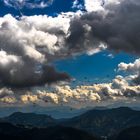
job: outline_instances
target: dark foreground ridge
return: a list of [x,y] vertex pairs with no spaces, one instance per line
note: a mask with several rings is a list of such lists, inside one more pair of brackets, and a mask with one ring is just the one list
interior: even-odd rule
[[0,139],[3,140],[7,140],[11,139],[16,140],[98,140],[98,139],[94,137],[90,134],[81,130],[76,129],[74,128],[58,126],[45,128],[26,128],[23,126],[15,126],[8,123],[0,123]]
[[124,130],[121,132],[117,138],[117,140],[140,140],[140,126],[135,126],[137,127],[132,127]]

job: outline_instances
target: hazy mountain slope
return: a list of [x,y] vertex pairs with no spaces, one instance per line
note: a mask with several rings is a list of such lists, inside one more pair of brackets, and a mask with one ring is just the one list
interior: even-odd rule
[[111,136],[119,132],[123,129],[132,126],[140,125],[140,113],[139,111],[135,111],[129,108],[127,108],[121,107],[121,108],[105,110],[91,110],[81,115],[68,120],[62,124],[66,125],[64,126],[71,126],[73,127],[82,129],[92,133],[94,132],[95,134],[95,131],[97,135],[110,136]]
[[26,113],[16,112],[9,116],[1,119],[3,120],[1,121],[8,122],[14,124],[19,124],[23,125],[27,126],[25,125],[30,125],[36,127],[45,127],[49,126],[56,125],[56,120],[52,118],[53,117],[47,115],[43,115],[32,113]]

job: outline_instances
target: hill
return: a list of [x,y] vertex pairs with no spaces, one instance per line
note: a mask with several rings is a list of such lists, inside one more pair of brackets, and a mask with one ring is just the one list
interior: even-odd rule
[[118,137],[117,136],[117,140],[140,140],[140,126],[137,126],[133,127],[126,129],[121,132],[120,133]]
[[74,128],[58,126],[45,128],[31,128],[33,129],[26,128],[19,126],[15,126],[8,123],[0,123],[0,136],[1,140],[7,140],[11,139],[18,140],[51,140],[96,140],[98,139],[88,133],[81,130],[75,129]]
[[8,122],[14,124],[18,124],[27,126],[40,127],[46,127],[56,125],[56,120],[51,117],[51,116],[39,114],[31,113],[26,113],[16,112],[11,115],[7,117],[2,118],[1,121],[4,122]]
[[138,125],[140,125],[140,111],[136,111],[126,107],[119,107],[121,108],[103,110],[91,110],[81,115],[68,120],[65,122],[63,122],[63,125],[85,130],[88,132],[92,133],[96,133],[98,137],[99,136],[105,136],[109,137],[113,135],[117,135],[120,131],[126,128]]

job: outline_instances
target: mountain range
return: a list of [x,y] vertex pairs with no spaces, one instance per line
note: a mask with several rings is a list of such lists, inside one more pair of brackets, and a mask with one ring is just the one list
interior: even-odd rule
[[87,132],[98,137],[105,137],[112,138],[117,136],[123,130],[131,127],[140,126],[140,111],[136,111],[126,107],[119,107],[121,108],[109,109],[96,109],[90,110],[86,112],[81,115],[68,119],[55,119],[48,115],[43,115],[31,113],[25,113],[17,112],[7,117],[1,118],[0,121],[3,122],[7,122],[16,125],[23,125],[29,128],[35,128],[33,127],[43,128],[59,126],[77,129],[80,130]]

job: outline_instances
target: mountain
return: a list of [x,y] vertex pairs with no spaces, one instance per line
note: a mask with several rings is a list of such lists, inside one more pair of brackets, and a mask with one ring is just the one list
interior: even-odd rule
[[11,115],[7,117],[1,119],[2,122],[8,122],[14,124],[18,124],[27,126],[40,127],[44,127],[56,125],[56,120],[51,117],[52,116],[38,114],[32,113],[26,113],[16,112]]
[[[18,140],[51,140],[96,140],[98,139],[88,133],[81,130],[76,129],[67,127],[58,126],[46,128],[31,128],[33,129],[26,128],[19,126],[15,126],[8,123],[0,123],[0,138],[3,140],[7,140],[11,139]],[[7,127],[7,131],[6,129]]]
[[[77,10],[77,7],[75,10],[72,8],[71,8],[73,4],[73,0],[71,1],[61,0],[61,4],[59,0],[54,0],[52,4],[49,6],[42,8],[37,8],[39,7],[35,8],[36,7],[32,8],[29,8],[25,6],[23,7],[19,7],[18,4],[16,8],[15,8],[11,6],[9,6],[8,2],[9,0],[7,2],[7,0],[6,1],[7,4],[6,6],[3,1],[5,1],[5,0],[0,0],[0,7],[1,9],[0,16],[4,16],[5,14],[9,14],[10,12],[10,14],[15,16],[20,15],[21,17],[21,13],[24,15],[28,16],[35,15],[42,15],[46,14],[51,16],[55,16],[60,13],[62,12],[66,12],[73,11]],[[40,2],[40,0],[32,0],[32,3],[31,0],[24,0],[26,1],[22,3],[24,3],[37,4],[37,2]],[[80,3],[83,4],[83,0],[79,0]],[[16,2],[15,0],[15,6],[16,6]],[[44,1],[48,1],[50,0],[46,0]],[[13,1],[12,0],[11,0],[9,1]],[[14,2],[11,2],[13,3],[14,3]]]
[[128,128],[124,130],[121,132],[120,133],[116,140],[140,140],[140,126],[138,126],[134,127]]
[[32,106],[23,107],[19,106],[21,107],[0,107],[0,117],[3,117],[8,116],[14,113],[15,112],[31,113],[32,111],[32,113],[48,115],[52,116],[52,117],[57,119],[66,118],[70,118],[80,115],[88,110],[92,109],[88,107],[79,109],[78,108],[74,108],[67,106],[63,106],[59,105],[51,107],[44,107],[37,105],[33,104]]
[[55,126],[60,125],[64,127],[70,127],[78,129],[83,130],[98,137],[106,137],[110,138],[115,137],[123,130],[127,128],[137,126],[139,125],[140,127],[140,111],[136,111],[126,107],[119,107],[121,108],[107,109],[95,109],[88,111],[85,113],[76,117],[74,117],[70,119],[60,119],[62,120],[55,119],[50,116],[46,115],[42,115],[31,113],[22,113],[18,112],[13,114],[8,117],[1,119],[1,121],[6,122],[8,122],[14,124],[18,124],[26,126],[28,128],[36,127],[43,128],[51,126]]
[[133,126],[140,125],[140,111],[135,111],[129,108],[125,107],[119,107],[121,108],[103,110],[91,110],[81,115],[65,121],[64,123],[63,121],[63,125],[85,130],[88,132],[92,133],[96,133],[98,137],[99,136],[105,136],[110,137],[114,135],[116,135],[122,130],[129,127]]

